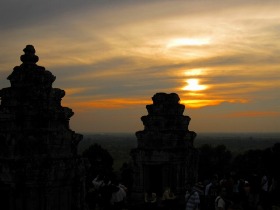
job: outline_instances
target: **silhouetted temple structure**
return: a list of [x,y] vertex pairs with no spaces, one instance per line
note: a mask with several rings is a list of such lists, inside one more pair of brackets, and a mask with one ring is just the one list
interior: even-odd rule
[[65,93],[62,89],[52,88],[52,84],[55,80],[55,76],[44,68],[35,63],[40,59],[35,54],[35,48],[31,45],[27,45],[21,58],[22,64],[15,67],[12,73],[8,78],[12,86],[0,90],[1,103],[0,110],[0,209],[7,210],[74,210],[83,209],[84,175],[84,168],[83,159],[79,158],[76,151],[78,142],[82,139],[82,135],[77,134],[69,128],[69,120],[73,113],[71,109],[66,107],[61,107],[61,100]]
[[196,133],[187,129],[190,121],[190,117],[182,115],[186,106],[179,104],[180,97],[174,93],[169,94],[163,93],[157,93],[152,97],[153,103],[152,105],[147,105],[146,108],[148,112],[148,115],[141,118],[144,125],[144,130],[136,132],[138,147],[132,150],[131,155],[133,160],[134,168],[133,198],[143,200],[143,193],[149,191],[155,192],[161,197],[165,187],[170,187],[177,195],[181,195],[185,194],[185,188],[187,183],[194,183],[197,177],[198,151],[193,147],[193,142],[196,136]]

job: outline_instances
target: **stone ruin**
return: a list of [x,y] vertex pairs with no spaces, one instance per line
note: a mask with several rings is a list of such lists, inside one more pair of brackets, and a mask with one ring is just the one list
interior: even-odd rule
[[157,93],[152,97],[153,103],[152,105],[147,105],[146,108],[148,112],[148,115],[141,118],[144,125],[144,130],[136,132],[138,146],[130,152],[133,160],[134,175],[133,176],[134,180],[132,197],[136,200],[143,200],[143,194],[148,191],[152,191],[157,193],[157,195],[161,196],[165,188],[169,187],[178,195],[184,195],[186,185],[190,183],[191,184],[197,181],[198,153],[197,149],[194,148],[193,143],[197,133],[188,130],[188,126],[191,119],[189,116],[184,116],[183,114],[185,107],[183,104],[179,104],[180,97],[174,93],[169,94],[163,93]]
[[77,143],[82,140],[82,135],[76,133],[69,128],[69,120],[74,113],[70,108],[61,106],[61,99],[65,96],[65,91],[57,88],[52,88],[52,84],[55,80],[55,76],[43,67],[37,65],[39,58],[35,54],[35,48],[31,45],[27,45],[24,50],[24,54],[20,58],[23,63],[19,66],[14,67],[13,71],[9,77],[11,87],[0,89],[1,104],[0,107],[0,185],[1,209],[10,210],[78,210],[83,209],[84,200],[84,177],[85,171],[83,159],[77,156]]

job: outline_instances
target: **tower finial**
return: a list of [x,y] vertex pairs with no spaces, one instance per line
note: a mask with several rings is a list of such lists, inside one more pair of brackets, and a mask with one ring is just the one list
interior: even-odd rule
[[25,64],[36,64],[38,62],[39,58],[39,57],[35,55],[35,49],[33,45],[26,45],[25,49],[23,49],[23,50],[25,54],[20,56],[20,58],[24,65]]

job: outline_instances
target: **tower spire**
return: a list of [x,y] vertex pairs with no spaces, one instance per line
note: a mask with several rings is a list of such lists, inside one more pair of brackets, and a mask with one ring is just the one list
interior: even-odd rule
[[33,45],[26,45],[26,46],[23,50],[25,54],[23,55],[21,55],[20,59],[23,63],[24,64],[35,64],[39,61],[39,57],[36,55],[35,54],[36,51]]

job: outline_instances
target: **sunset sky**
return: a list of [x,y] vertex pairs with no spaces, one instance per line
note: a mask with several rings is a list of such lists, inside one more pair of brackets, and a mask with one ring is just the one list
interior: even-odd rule
[[62,101],[63,105],[71,108],[76,114],[70,119],[71,129],[77,132],[135,132],[144,128],[140,118],[147,113],[145,105],[153,103],[151,98],[156,92],[177,93],[186,107],[184,115],[192,117],[189,129],[198,132],[280,132],[280,1],[260,0],[143,0],[1,0],[0,5],[0,89],[11,85],[7,79],[13,67],[22,64],[19,58],[27,44],[33,44],[40,59],[37,64],[52,72],[57,78],[53,85],[67,92]]

